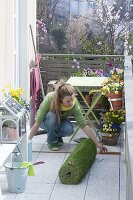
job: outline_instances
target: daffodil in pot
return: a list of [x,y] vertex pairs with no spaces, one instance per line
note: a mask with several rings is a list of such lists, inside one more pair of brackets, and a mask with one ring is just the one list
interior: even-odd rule
[[123,91],[124,86],[123,73],[123,69],[119,69],[115,67],[111,71],[110,69],[110,74],[111,74],[109,78],[108,77],[108,81],[103,83],[103,87],[101,88],[102,94],[108,97],[110,104],[112,109],[117,110],[122,109]]

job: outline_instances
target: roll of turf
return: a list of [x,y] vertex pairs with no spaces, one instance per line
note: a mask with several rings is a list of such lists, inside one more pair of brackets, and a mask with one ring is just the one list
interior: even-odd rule
[[77,145],[73,151],[69,156],[62,166],[61,167],[59,171],[59,175],[60,181],[64,184],[78,184],[82,179],[88,171],[92,164],[95,159],[97,152],[96,146],[92,140],[90,139],[84,139],[78,144]]

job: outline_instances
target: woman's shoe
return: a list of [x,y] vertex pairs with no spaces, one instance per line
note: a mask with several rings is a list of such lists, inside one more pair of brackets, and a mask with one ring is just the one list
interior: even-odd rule
[[58,137],[58,144],[59,146],[63,146],[63,142],[64,144],[62,137]]
[[48,143],[48,147],[50,151],[59,151],[60,147],[59,149],[59,144],[57,143],[50,143],[52,144]]

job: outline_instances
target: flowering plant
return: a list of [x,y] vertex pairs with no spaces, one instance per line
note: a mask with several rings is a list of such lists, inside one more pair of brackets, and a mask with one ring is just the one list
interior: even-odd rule
[[98,69],[86,67],[84,68],[80,68],[80,63],[76,60],[74,58],[73,62],[73,66],[72,67],[73,71],[72,75],[74,76],[78,76],[78,77],[82,76],[89,77],[99,77],[104,76],[103,70],[102,69]]
[[106,82],[104,83],[102,88],[101,89],[103,95],[105,95],[107,93],[111,93],[112,92],[116,94],[117,94],[122,91],[124,86],[124,82],[123,81],[119,82],[113,82],[113,80],[109,78],[108,77],[108,82]]
[[[124,72],[122,68],[119,68],[115,66],[112,70],[111,69],[108,76],[111,76],[107,79],[109,80],[103,83],[103,87],[101,89],[103,95],[107,94],[105,93],[110,93],[112,92],[117,94],[123,90],[124,84]],[[112,67],[112,63],[109,63],[109,66]]]
[[119,125],[117,124],[107,123],[103,123],[105,124],[101,124],[99,128],[100,132],[105,134],[104,135],[104,136],[108,136],[111,137],[115,134],[119,134],[121,129]]
[[119,125],[125,121],[125,110],[113,110],[109,111],[103,114],[104,120],[105,122],[114,124],[118,124]]
[[115,66],[111,71],[110,69],[110,73],[112,78],[115,82],[119,82],[124,80],[124,72],[122,68],[119,68]]
[[0,91],[3,93],[3,97],[11,96],[12,97],[23,106],[25,107],[28,112],[29,110],[29,104],[26,103],[26,99],[25,101],[21,96],[22,95],[24,91],[21,87],[17,88],[13,88],[9,85],[11,84],[7,84],[5,90],[4,88]]

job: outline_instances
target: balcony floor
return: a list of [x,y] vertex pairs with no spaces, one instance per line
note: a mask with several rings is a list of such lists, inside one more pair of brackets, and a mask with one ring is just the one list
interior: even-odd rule
[[[0,200],[54,200],[116,200],[126,200],[126,174],[124,156],[124,138],[122,135],[117,146],[111,147],[108,146],[108,151],[120,152],[120,155],[109,155],[97,154],[95,161],[91,168],[83,179],[80,184],[76,185],[65,185],[61,183],[58,176],[58,172],[62,163],[68,156],[75,146],[77,144],[73,141],[69,144],[69,138],[64,138],[65,143],[60,152],[51,152],[47,149],[46,140],[46,136],[44,133],[43,135],[35,136],[32,141],[33,147],[33,162],[40,161],[45,161],[45,164],[38,165],[34,166],[35,172],[35,177],[30,177],[28,176],[27,180],[26,189],[24,193],[16,194],[8,192],[8,188],[7,184],[6,177],[4,170],[0,173],[0,185],[1,187]],[[84,137],[81,129],[75,137],[75,138]]]

